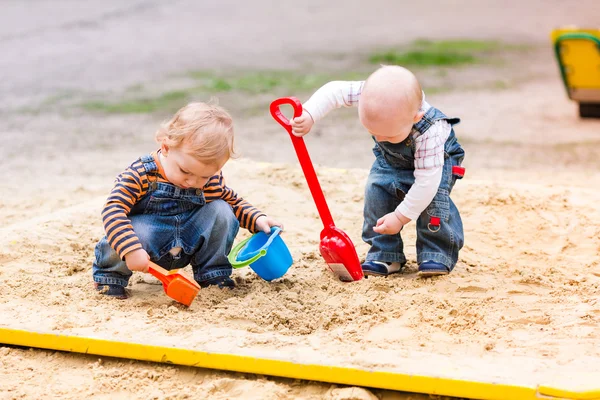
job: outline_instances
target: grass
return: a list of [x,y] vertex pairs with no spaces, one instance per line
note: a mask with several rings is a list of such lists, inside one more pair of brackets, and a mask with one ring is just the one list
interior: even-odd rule
[[[500,91],[510,89],[513,85],[513,83],[509,81],[503,80],[495,80],[490,82],[485,82],[481,84],[465,85],[460,87],[460,91],[461,90],[474,90],[481,91],[479,90]],[[458,87],[450,84],[438,86],[427,86],[425,89],[427,95],[439,94],[444,93],[451,92],[459,89]]]
[[475,62],[475,57],[469,54],[463,54],[451,52],[431,51],[420,51],[398,52],[391,50],[386,52],[374,54],[369,59],[370,62],[376,64],[388,64],[412,66],[450,66],[466,64],[471,64]]
[[369,56],[368,61],[373,64],[395,64],[399,65],[423,67],[430,66],[456,66],[479,63],[485,61],[485,57],[493,53],[497,53],[504,50],[515,50],[524,49],[523,46],[508,45],[497,41],[467,40],[449,40],[435,41],[420,39],[411,43],[407,48],[401,49],[392,49],[375,53]]
[[497,80],[493,82],[492,81],[491,87],[492,89],[499,90],[503,90],[511,88],[511,83],[504,80]]
[[427,95],[431,95],[445,93],[450,92],[454,90],[454,88],[450,86],[429,86],[425,89],[427,94]]
[[189,98],[189,93],[185,91],[172,91],[163,94],[156,98],[145,98],[135,99],[114,103],[110,103],[102,101],[93,101],[82,104],[83,108],[90,111],[109,113],[150,113],[158,110],[169,109],[176,109]]
[[295,94],[314,90],[329,81],[334,79],[353,80],[364,79],[367,74],[362,74],[354,72],[342,73],[337,76],[333,76],[329,74],[303,74],[293,71],[265,71],[257,71],[236,75],[225,76],[221,75],[213,75],[205,71],[195,71],[188,74],[200,82],[199,88],[207,91],[220,92],[239,91],[248,94],[254,94],[271,93],[275,91],[286,92],[290,94]]
[[[188,71],[185,76],[192,79],[188,87],[168,92],[150,98],[142,85],[134,85],[124,90],[120,101],[101,100],[87,101],[80,106],[91,112],[116,113],[151,113],[161,111],[173,111],[195,97],[206,98],[215,95],[221,97],[235,108],[237,104],[243,110],[249,111],[250,103],[264,105],[268,94],[272,98],[291,95],[300,96],[308,95],[328,81],[337,80],[364,80],[374,68],[363,60],[351,62],[350,72],[303,73],[299,71],[273,70],[237,71],[224,72],[209,70]],[[401,49],[392,49],[372,54],[368,58],[369,62],[375,64],[399,64],[407,66],[427,67],[431,66],[439,68],[432,70],[441,78],[448,77],[448,67],[459,66],[484,62],[493,62],[493,56],[503,51],[524,49],[525,46],[508,45],[497,41],[463,40],[449,40],[435,41],[419,39]],[[451,83],[440,83],[438,87],[428,88],[428,93],[440,93],[453,90]],[[509,84],[499,80],[492,83],[492,89],[499,90],[507,88]],[[255,95],[258,99],[251,102],[246,101]]]
[[59,109],[66,103],[80,95],[77,91],[70,90],[68,91],[62,91],[56,94],[47,97],[37,105],[23,107],[18,109],[18,111],[23,113],[37,115],[41,113],[52,109],[56,110]]
[[413,42],[413,46],[429,49],[429,50],[446,51],[450,49],[457,52],[482,52],[498,50],[507,46],[498,41],[469,40],[469,39],[448,40],[434,41],[423,39],[418,39]]
[[[367,73],[350,72],[337,75],[319,74],[304,74],[293,71],[256,71],[238,74],[221,75],[214,72],[201,70],[188,73],[187,75],[195,80],[197,84],[181,90],[167,92],[157,97],[140,97],[114,102],[99,100],[85,102],[81,105],[85,110],[112,114],[151,113],[163,110],[176,110],[196,95],[204,97],[211,94],[224,94],[228,93],[250,95],[270,94],[274,97],[286,95],[299,95],[311,92],[325,83],[334,79],[345,80],[360,80],[365,79]],[[142,91],[141,84],[126,89],[125,93],[139,96]]]

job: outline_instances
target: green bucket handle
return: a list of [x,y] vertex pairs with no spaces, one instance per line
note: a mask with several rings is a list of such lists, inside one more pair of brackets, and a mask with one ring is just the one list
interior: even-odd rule
[[281,228],[277,227],[273,227],[271,234],[268,240],[262,248],[257,251],[257,254],[246,260],[242,261],[237,261],[238,254],[241,250],[247,243],[252,237],[252,236],[244,240],[236,245],[231,251],[228,256],[228,260],[232,266],[232,267],[236,269],[245,267],[253,263],[263,256],[267,254],[267,249],[270,244],[277,235],[281,232]]

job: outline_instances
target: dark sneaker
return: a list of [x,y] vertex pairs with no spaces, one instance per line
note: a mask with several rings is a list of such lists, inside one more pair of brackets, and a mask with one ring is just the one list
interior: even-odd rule
[[129,297],[126,290],[123,286],[115,284],[103,284],[95,282],[95,289],[100,293],[107,296],[114,297],[120,299],[126,299]]
[[433,276],[446,275],[450,272],[448,268],[443,264],[432,261],[425,261],[419,265],[418,271],[418,275],[424,277],[429,277]]
[[387,276],[391,274],[400,272],[404,265],[404,263],[394,262],[368,261],[367,261],[361,265],[365,276],[374,275],[383,276]]
[[201,287],[202,288],[206,288],[210,286],[217,286],[221,289],[227,288],[232,289],[235,287],[235,283],[230,277],[226,276],[221,276],[205,281],[199,283]]

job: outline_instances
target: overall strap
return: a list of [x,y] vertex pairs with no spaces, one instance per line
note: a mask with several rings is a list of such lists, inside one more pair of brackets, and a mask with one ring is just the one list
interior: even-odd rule
[[151,154],[147,154],[139,158],[145,168],[148,181],[148,191],[156,190],[157,186],[157,174],[159,170],[157,164],[155,160]]
[[417,123],[413,125],[413,139],[423,134],[429,130],[437,121],[441,120],[445,120],[452,125],[458,124],[461,120],[458,118],[452,118],[448,117],[442,112],[438,109],[434,107],[430,107],[425,113],[423,117]]
[[141,161],[147,173],[154,173],[154,174],[158,172],[158,166],[156,162],[151,154],[148,154],[141,157],[140,156],[140,161]]

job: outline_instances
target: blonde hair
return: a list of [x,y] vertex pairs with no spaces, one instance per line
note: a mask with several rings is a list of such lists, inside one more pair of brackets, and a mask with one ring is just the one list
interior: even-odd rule
[[220,106],[199,102],[195,102],[182,107],[172,118],[161,125],[155,135],[155,139],[160,145],[165,144],[172,148],[182,148],[187,153],[204,163],[220,165],[229,159],[235,157],[234,146],[234,132],[232,119],[228,112]]

